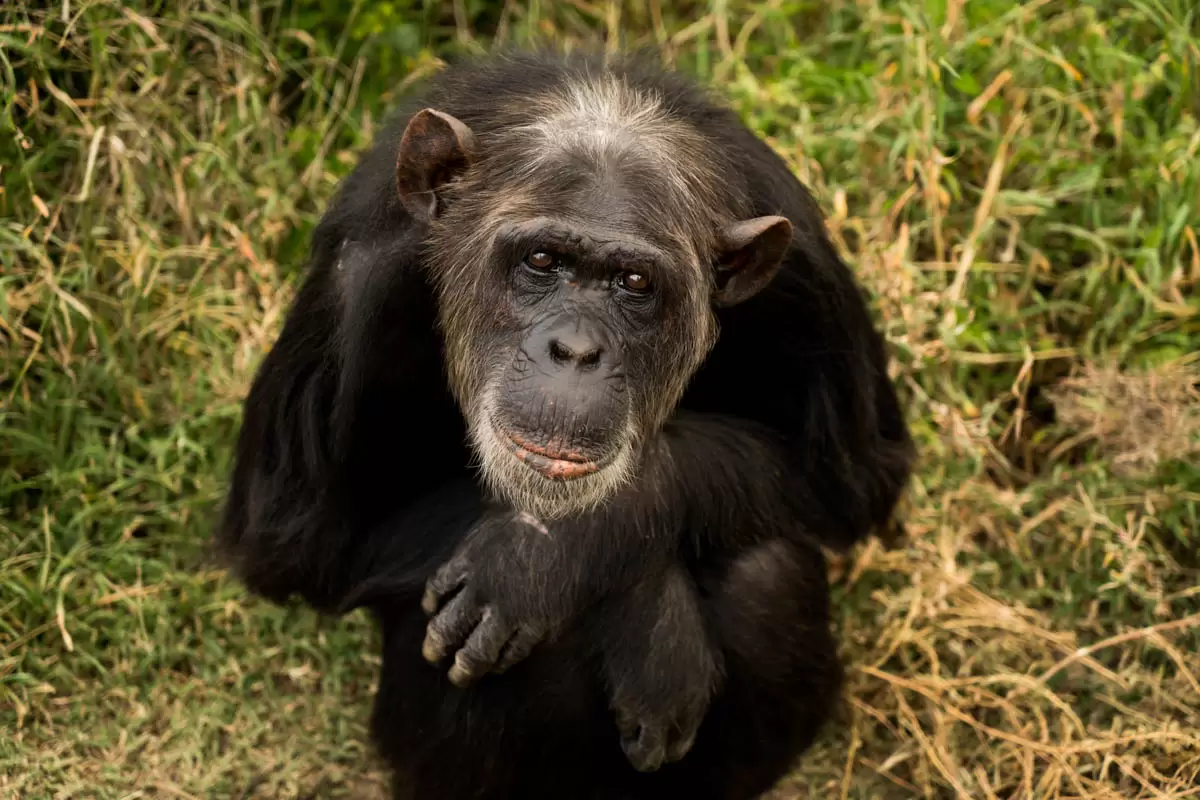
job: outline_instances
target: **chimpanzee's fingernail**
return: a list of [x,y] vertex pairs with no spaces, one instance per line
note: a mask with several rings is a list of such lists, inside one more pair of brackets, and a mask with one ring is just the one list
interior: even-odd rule
[[440,661],[444,654],[445,642],[439,634],[432,630],[427,630],[426,636],[423,643],[422,650],[422,655],[428,662],[433,663]]
[[462,651],[456,656],[455,662],[449,671],[448,676],[452,684],[459,688],[466,688],[473,680],[474,676],[473,672],[466,664],[466,660]]
[[438,595],[431,589],[426,589],[421,602],[421,609],[428,615],[433,615],[438,610]]

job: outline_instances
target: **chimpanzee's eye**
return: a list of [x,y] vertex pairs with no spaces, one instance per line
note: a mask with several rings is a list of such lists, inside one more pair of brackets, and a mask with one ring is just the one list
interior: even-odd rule
[[553,268],[557,262],[554,256],[545,252],[540,251],[532,253],[526,260],[526,263],[532,268],[539,271],[547,271]]
[[618,284],[624,289],[633,293],[641,294],[650,290],[651,284],[649,277],[641,273],[631,271],[624,273],[618,277]]

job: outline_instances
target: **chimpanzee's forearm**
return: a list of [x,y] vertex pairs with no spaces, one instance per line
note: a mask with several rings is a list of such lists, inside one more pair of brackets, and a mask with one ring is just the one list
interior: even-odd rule
[[637,476],[609,501],[589,512],[561,519],[541,519],[506,508],[488,512],[460,546],[458,566],[445,572],[446,585],[434,587],[439,594],[469,578],[484,599],[503,598],[511,613],[518,617],[568,621],[602,598],[628,589],[686,559],[733,553],[766,539],[799,537],[814,519],[802,481],[788,472],[779,444],[768,429],[735,419],[690,413],[671,422],[657,440],[647,444]]
[[[374,534],[364,533],[355,545],[353,575],[356,584],[385,581],[416,562],[436,556],[436,548],[457,547],[459,554],[472,553],[472,579],[484,597],[506,598],[517,616],[567,620],[606,595],[626,590],[681,559],[731,556],[746,547],[775,538],[820,540],[842,517],[829,508],[838,499],[819,496],[805,476],[789,465],[782,441],[768,428],[736,418],[692,413],[678,415],[646,449],[643,464],[636,477],[616,497],[593,511],[561,519],[539,519],[502,505],[486,506],[474,486],[447,487]],[[455,514],[470,531],[453,533],[441,518],[462,506]],[[441,537],[431,541],[421,530],[442,530]]]
[[724,667],[723,651],[712,641],[703,602],[691,575],[682,564],[675,564],[660,573],[649,574],[629,590],[605,599],[587,621],[592,627],[588,637],[596,642],[604,682],[624,750],[631,763],[640,770],[652,770],[681,758],[689,751],[712,698],[720,691]]
[[[859,540],[870,532],[880,507],[890,509],[908,473],[883,456],[873,463],[857,464],[831,453],[810,467],[802,467],[792,444],[766,426],[734,417],[684,412],[668,423],[658,445],[667,455],[657,455],[655,485],[676,523],[687,533],[689,549],[698,556],[730,554],[768,539],[803,540],[836,547]],[[829,475],[837,473],[840,492],[828,491]]]

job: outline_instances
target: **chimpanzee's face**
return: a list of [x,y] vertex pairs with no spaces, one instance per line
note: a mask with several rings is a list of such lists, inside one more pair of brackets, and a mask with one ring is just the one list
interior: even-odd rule
[[[505,225],[497,236],[494,257],[506,289],[497,299],[506,304],[513,328],[503,355],[504,366],[493,379],[490,423],[513,456],[549,480],[571,480],[594,474],[627,454],[635,428],[635,397],[654,387],[655,348],[672,349],[660,320],[672,300],[670,293],[671,264],[662,252],[618,229],[587,228],[548,216]],[[685,372],[691,365],[677,364]]]
[[[714,305],[740,302],[762,288],[776,271],[792,234],[789,222],[779,216],[745,219],[711,201],[720,193],[704,183],[703,159],[690,171],[672,160],[670,146],[640,140],[625,128],[554,128],[549,152],[531,150],[528,135],[477,143],[472,132],[451,116],[427,111],[414,117],[401,144],[399,182],[407,208],[430,223],[428,267],[436,284],[449,380],[463,412],[485,481],[517,507],[546,518],[583,511],[607,499],[636,472],[640,447],[668,418],[716,339]],[[437,185],[430,175],[444,175],[447,162],[458,170],[457,180]],[[696,152],[695,137],[681,139],[679,152]]]
[[447,211],[443,230],[490,230],[491,236],[473,253],[456,250],[471,263],[450,271],[474,280],[441,281],[442,316],[446,331],[472,331],[449,349],[452,360],[468,361],[470,368],[449,371],[461,376],[459,396],[484,473],[494,486],[527,510],[548,517],[587,507],[606,498],[635,472],[640,443],[666,418],[711,345],[716,327],[711,307],[711,278],[692,250],[672,246],[667,237],[652,238],[639,223],[637,209],[621,201],[620,193],[605,195],[588,181],[571,181],[586,188],[554,190],[551,203],[535,198],[485,220],[458,217],[466,203]]

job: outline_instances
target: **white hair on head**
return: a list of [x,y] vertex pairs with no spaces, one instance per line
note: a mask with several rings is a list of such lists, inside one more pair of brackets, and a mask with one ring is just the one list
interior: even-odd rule
[[[718,179],[704,156],[708,144],[702,134],[690,124],[671,115],[661,94],[656,90],[634,87],[622,77],[606,74],[573,80],[535,99],[536,120],[511,128],[512,136],[533,137],[539,144],[528,149],[537,154],[525,167],[531,172],[543,166],[558,153],[569,152],[584,156],[603,169],[611,155],[631,152],[642,158],[660,175],[676,201],[673,205],[692,216],[692,228],[713,228],[703,210],[720,207],[720,202],[710,191]],[[696,232],[691,231],[683,243],[689,247]]]
[[600,78],[569,82],[562,87],[539,97],[536,102],[537,120],[514,128],[523,135],[536,135],[541,139],[545,149],[568,149],[603,154],[609,147],[627,145],[636,137],[638,146],[669,160],[676,137],[688,132],[687,127],[668,117],[658,92],[631,87],[624,81],[611,75]]

